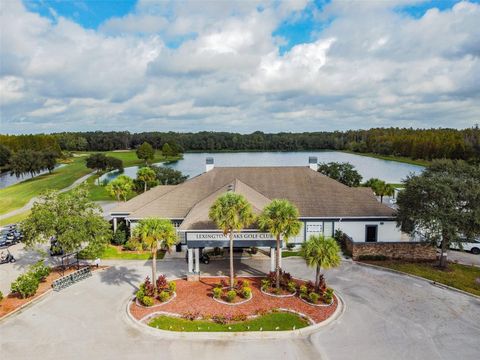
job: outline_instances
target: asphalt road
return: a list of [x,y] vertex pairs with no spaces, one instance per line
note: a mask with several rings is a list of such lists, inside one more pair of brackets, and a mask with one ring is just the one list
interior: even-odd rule
[[[146,334],[132,327],[125,319],[125,301],[134,291],[136,286],[150,271],[149,262],[136,262],[120,263],[58,293],[52,293],[35,305],[0,323],[0,355],[17,359],[179,359],[325,359],[393,359],[477,359],[480,352],[480,301],[468,296],[433,286],[427,282],[346,262],[340,268],[327,272],[327,282],[341,293],[346,303],[345,312],[341,318],[305,339],[200,341],[194,340],[166,340]],[[269,262],[257,260],[236,260],[236,269],[243,273],[257,274],[268,269]],[[184,260],[158,261],[158,271],[171,276],[182,276],[186,267]],[[297,276],[313,279],[313,271],[306,268],[301,259],[284,259],[284,268]],[[213,274],[227,269],[227,262],[213,262],[209,265],[202,265],[200,270]]]

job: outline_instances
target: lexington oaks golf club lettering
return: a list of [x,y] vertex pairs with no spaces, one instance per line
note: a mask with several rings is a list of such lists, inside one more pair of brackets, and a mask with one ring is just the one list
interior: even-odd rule
[[[229,235],[224,235],[223,233],[213,232],[203,232],[199,233],[187,233],[187,241],[197,241],[214,240],[229,241]],[[271,234],[262,232],[242,232],[240,233],[234,233],[234,240],[238,241],[245,240],[276,240]]]

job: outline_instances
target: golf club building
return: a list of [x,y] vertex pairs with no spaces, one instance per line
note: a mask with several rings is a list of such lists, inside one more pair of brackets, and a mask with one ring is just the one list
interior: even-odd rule
[[[215,247],[228,247],[229,241],[209,218],[209,209],[216,199],[225,192],[232,191],[243,195],[251,204],[255,213],[259,214],[272,199],[286,199],[293,203],[299,210],[302,227],[300,234],[288,242],[299,245],[315,233],[333,237],[335,231],[339,229],[349,236],[354,242],[399,242],[408,239],[403,238],[394,218],[394,210],[378,202],[370,188],[351,188],[317,172],[317,158],[309,157],[309,166],[283,167],[215,167],[213,158],[206,158],[206,172],[178,185],[164,185],[158,186],[116,207],[111,213],[115,231],[119,221],[124,221],[131,230],[140,219],[151,217],[168,218],[176,225],[182,247],[188,249],[189,261],[189,272],[199,272],[199,249]],[[239,248],[250,247],[269,248],[273,256],[276,244],[273,236],[268,233],[260,232],[254,225],[235,234],[234,247]]]

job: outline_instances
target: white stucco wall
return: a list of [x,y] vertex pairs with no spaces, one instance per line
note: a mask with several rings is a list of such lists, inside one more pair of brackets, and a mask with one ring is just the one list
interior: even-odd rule
[[356,242],[365,242],[365,225],[378,225],[378,242],[393,242],[406,241],[406,237],[402,237],[402,233],[399,228],[396,227],[396,221],[343,221],[341,222],[335,222],[335,230],[339,229],[340,230],[352,238]]

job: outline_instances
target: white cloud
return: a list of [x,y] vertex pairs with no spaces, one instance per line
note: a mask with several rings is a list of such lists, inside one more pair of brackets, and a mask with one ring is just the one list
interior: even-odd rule
[[322,31],[313,34],[311,43],[300,43],[281,55],[279,47],[286,40],[271,35],[283,21],[294,22],[305,17],[302,9],[314,7],[304,0],[288,2],[158,2],[140,1],[133,12],[123,17],[109,19],[96,30],[88,30],[57,14],[55,23],[26,10],[20,1],[0,2],[0,30],[3,36],[0,51],[0,116],[2,132],[18,132],[107,129],[196,131],[205,129],[234,131],[291,131],[339,129],[379,126],[448,126],[461,127],[472,126],[480,117],[480,28],[477,23],[480,16],[480,5],[467,2],[458,3],[452,9],[443,11],[431,9],[418,20],[398,11],[405,1],[350,2],[334,1],[313,13],[317,21],[328,22]]

